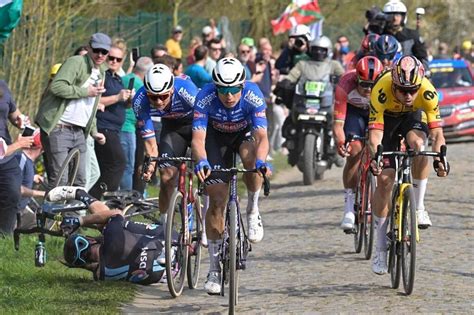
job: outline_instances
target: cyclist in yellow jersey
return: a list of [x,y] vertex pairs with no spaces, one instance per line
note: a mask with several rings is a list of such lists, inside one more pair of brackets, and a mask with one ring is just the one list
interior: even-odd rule
[[[406,140],[409,147],[417,151],[423,151],[426,138],[429,134],[432,141],[432,150],[439,153],[441,145],[445,144],[438,104],[438,95],[434,87],[424,76],[424,68],[420,61],[413,56],[403,56],[396,62],[391,71],[387,71],[380,76],[372,89],[369,119],[369,140],[372,156],[374,156],[377,146],[382,143],[385,151],[395,150],[400,140],[398,135],[402,135]],[[376,245],[376,250],[372,264],[372,270],[378,274],[387,273],[387,248],[386,239],[388,206],[395,175],[395,158],[385,159],[379,166],[374,159],[371,164],[372,172],[377,176],[377,186],[372,203],[377,240]],[[428,157],[414,157],[412,173],[417,210],[417,219],[419,228],[428,228],[432,224],[423,203],[429,171]],[[433,166],[438,176],[443,177],[449,174],[449,165],[445,170],[439,158],[435,158]]]

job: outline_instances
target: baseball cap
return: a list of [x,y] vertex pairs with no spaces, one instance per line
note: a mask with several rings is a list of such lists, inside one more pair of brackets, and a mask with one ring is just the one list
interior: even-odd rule
[[90,46],[93,48],[102,49],[109,51],[111,47],[111,40],[109,36],[103,33],[96,33],[91,36],[90,42]]
[[244,37],[241,39],[241,43],[246,45],[250,47],[256,46],[255,45],[255,43],[253,38],[248,37]]
[[202,34],[207,35],[211,33],[212,32],[212,28],[209,26],[205,26],[202,30]]
[[174,27],[172,31],[174,33],[182,33],[183,31],[182,27],[179,25],[178,25]]

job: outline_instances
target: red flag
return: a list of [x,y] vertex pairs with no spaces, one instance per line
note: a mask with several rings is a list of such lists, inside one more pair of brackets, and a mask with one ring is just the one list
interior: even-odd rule
[[285,32],[289,30],[293,27],[299,24],[309,24],[313,23],[318,20],[323,18],[318,2],[318,0],[292,0],[292,3],[289,5],[287,7],[281,16],[277,19],[271,21],[272,26],[274,35],[280,34]]

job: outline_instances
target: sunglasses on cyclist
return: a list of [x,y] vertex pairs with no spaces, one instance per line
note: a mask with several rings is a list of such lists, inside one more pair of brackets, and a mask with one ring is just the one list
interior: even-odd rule
[[403,88],[396,86],[395,88],[401,93],[405,94],[409,94],[411,95],[415,94],[419,91],[419,87],[409,88]]
[[92,52],[95,54],[99,54],[99,53],[103,55],[107,55],[109,52],[108,50],[100,48],[92,48]]
[[124,58],[120,58],[112,56],[109,55],[108,57],[108,61],[114,62],[113,61],[121,62],[123,59]]
[[170,95],[170,93],[162,94],[153,94],[147,93],[147,96],[150,100],[155,102],[159,100],[162,101],[164,101],[168,99]]
[[374,83],[373,81],[367,81],[359,79],[358,80],[358,84],[361,88],[366,89],[371,89],[373,87]]
[[226,95],[230,93],[230,94],[234,95],[237,94],[242,91],[243,87],[243,86],[239,85],[241,86],[226,87],[222,86],[217,86],[217,92],[220,94]]
[[87,264],[85,257],[83,257],[83,253],[90,247],[90,243],[87,239],[82,236],[78,236],[75,240],[76,255],[73,264],[77,266],[82,266]]

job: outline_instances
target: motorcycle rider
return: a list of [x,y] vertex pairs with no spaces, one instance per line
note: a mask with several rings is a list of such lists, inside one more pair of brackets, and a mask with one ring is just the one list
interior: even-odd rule
[[[323,93],[324,96],[321,103],[321,107],[325,107],[329,108],[330,116],[327,121],[332,122],[332,107],[334,95],[333,90],[333,86],[339,77],[344,73],[344,69],[338,61],[331,59],[332,55],[332,44],[330,39],[324,35],[311,41],[308,54],[310,58],[309,60],[302,60],[293,67],[286,78],[277,84],[277,88],[275,92],[278,96],[283,96],[285,104],[292,103],[287,100],[292,98],[296,87],[297,90],[304,91],[304,86],[307,81],[322,81],[327,83],[326,89]],[[291,149],[291,142],[295,140],[290,136],[288,131],[295,128],[296,121],[297,117],[293,110],[287,118],[283,126],[283,135],[287,140],[286,144],[287,148]],[[296,156],[290,152],[289,161],[290,165],[295,165],[299,159],[296,151]],[[331,126],[327,126],[328,133],[331,134]],[[339,160],[336,160],[336,164],[339,166]]]
[[307,54],[309,47],[309,43],[311,40],[311,36],[309,27],[305,25],[301,24],[296,26],[290,30],[289,35],[288,43],[278,58],[275,63],[275,67],[280,71],[280,74],[286,74],[301,60],[307,60],[310,58]]
[[406,28],[405,25],[407,21],[407,7],[399,0],[390,0],[383,6],[383,12],[387,18],[387,23],[385,27],[384,34],[393,35],[401,45],[402,49],[402,55],[413,55],[422,62],[425,69],[425,75],[427,75],[429,64],[427,51],[423,40],[417,30]]

